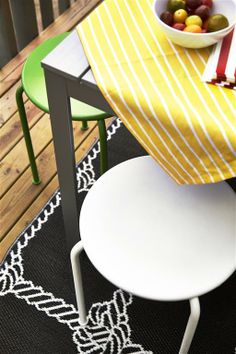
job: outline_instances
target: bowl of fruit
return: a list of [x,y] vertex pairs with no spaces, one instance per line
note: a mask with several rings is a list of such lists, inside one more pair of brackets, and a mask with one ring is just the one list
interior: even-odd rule
[[183,47],[190,48],[203,48],[214,44],[223,38],[232,30],[236,23],[236,0],[155,0],[154,5],[154,11],[158,22],[161,28],[168,38],[174,43]]

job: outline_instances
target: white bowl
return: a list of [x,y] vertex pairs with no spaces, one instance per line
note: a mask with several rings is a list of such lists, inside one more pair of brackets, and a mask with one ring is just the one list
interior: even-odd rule
[[208,33],[192,33],[180,31],[173,28],[165,24],[160,18],[162,13],[167,10],[167,4],[168,0],[154,0],[154,10],[158,24],[159,24],[162,30],[170,40],[174,43],[183,47],[190,48],[203,48],[214,44],[220,40],[228,34],[232,30],[236,23],[236,0],[213,0],[213,6],[211,10],[211,14],[215,14],[220,13],[226,16],[229,22],[229,26],[219,31]]

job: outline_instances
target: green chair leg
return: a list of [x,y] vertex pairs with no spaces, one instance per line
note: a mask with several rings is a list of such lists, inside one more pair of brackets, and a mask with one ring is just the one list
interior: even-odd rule
[[81,131],[82,130],[87,130],[89,128],[88,125],[87,121],[82,121]]
[[22,127],[24,137],[27,150],[31,169],[33,178],[32,182],[37,185],[41,182],[39,178],[38,172],[36,164],[35,159],[30,133],[26,114],[22,95],[24,91],[22,85],[17,89],[16,94],[16,101],[18,109]]
[[108,168],[108,161],[107,142],[107,138],[106,129],[105,120],[99,120],[98,123],[99,132],[100,140],[100,172],[101,176],[104,172],[106,172]]

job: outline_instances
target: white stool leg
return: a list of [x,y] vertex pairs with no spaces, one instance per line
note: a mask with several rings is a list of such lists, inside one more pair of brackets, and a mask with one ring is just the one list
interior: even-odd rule
[[79,258],[81,253],[83,249],[82,241],[80,241],[72,248],[71,253],[71,260],[74,283],[77,304],[79,315],[79,323],[82,325],[86,325],[87,321],[86,309],[85,305],[83,288],[81,270],[80,264],[80,260]]
[[189,349],[196,330],[198,323],[200,315],[200,305],[198,297],[189,300],[190,302],[190,307],[191,311],[187,325],[184,335],[179,353],[180,354],[187,354]]

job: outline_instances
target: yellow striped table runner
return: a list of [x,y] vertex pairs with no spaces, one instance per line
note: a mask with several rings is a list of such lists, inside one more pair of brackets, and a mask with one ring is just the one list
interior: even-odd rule
[[104,96],[111,106],[127,127],[147,151],[178,184],[198,184],[215,182],[236,176],[236,92],[202,83],[201,78],[210,52],[209,48],[200,50],[189,50],[173,45],[160,30],[155,18],[153,10],[153,0],[106,0],[85,19],[77,28],[82,43],[98,85]]

